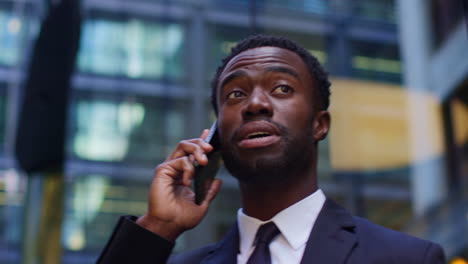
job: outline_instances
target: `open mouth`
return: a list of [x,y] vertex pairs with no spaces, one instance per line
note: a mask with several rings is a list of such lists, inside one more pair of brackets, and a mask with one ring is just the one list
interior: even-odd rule
[[270,133],[266,132],[253,132],[255,133],[251,133],[247,135],[247,139],[251,139],[258,138],[267,137],[271,135]]
[[241,148],[246,149],[261,148],[268,147],[277,143],[281,139],[280,134],[277,128],[272,124],[268,122],[264,121],[255,121],[247,124],[242,127],[239,133],[238,138],[238,146]]

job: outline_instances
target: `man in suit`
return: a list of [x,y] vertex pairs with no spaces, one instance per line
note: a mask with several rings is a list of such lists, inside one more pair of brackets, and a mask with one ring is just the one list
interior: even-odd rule
[[157,167],[150,190],[148,211],[140,218],[123,216],[97,263],[166,263],[237,263],[360,263],[444,263],[444,253],[438,245],[378,226],[364,219],[352,216],[342,208],[326,197],[318,187],[317,178],[317,143],[326,137],[330,126],[330,116],[328,111],[330,91],[328,77],[314,56],[292,41],[281,37],[253,36],[237,44],[218,69],[212,84],[212,103],[217,116],[224,163],[229,172],[239,180],[243,208],[238,211],[236,223],[222,241],[190,252],[169,257],[177,237],[185,231],[196,226],[206,214],[210,203],[220,188],[221,182],[216,178],[208,188],[206,197],[200,206],[194,203],[194,194],[190,188],[194,172],[194,162],[204,165],[208,163],[206,155],[213,148],[203,140],[209,131],[204,131],[201,138],[181,141],[166,161]]

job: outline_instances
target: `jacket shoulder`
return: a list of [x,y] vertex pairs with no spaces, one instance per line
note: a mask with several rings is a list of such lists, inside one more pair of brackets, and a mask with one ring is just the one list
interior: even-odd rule
[[432,242],[411,236],[382,226],[373,223],[368,220],[354,216],[354,220],[356,224],[357,232],[359,239],[359,247],[365,251],[368,255],[385,261],[375,263],[445,263],[445,257],[442,248],[438,245]]
[[168,264],[192,264],[199,263],[208,255],[215,250],[218,246],[219,242],[215,243],[204,246],[200,248],[177,254],[171,256],[168,261]]

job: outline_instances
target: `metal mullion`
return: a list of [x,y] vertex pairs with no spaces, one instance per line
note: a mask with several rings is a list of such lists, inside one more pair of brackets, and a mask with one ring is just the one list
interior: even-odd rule
[[[361,25],[351,24],[347,31],[347,35],[354,40],[360,40],[365,41],[378,42],[388,44],[392,44],[399,45],[399,38],[396,26],[390,26],[386,31],[381,28],[377,28],[373,29],[365,25]],[[372,25],[372,23],[368,23],[368,25]]]
[[65,171],[68,178],[72,178],[83,175],[90,174],[102,174],[108,176],[109,178],[116,179],[128,180],[130,179],[140,181],[150,181],[154,172],[154,168],[148,166],[144,167],[140,166],[134,166],[127,163],[114,163],[104,162],[86,161],[74,159],[72,160],[69,159],[66,163],[65,167]]
[[[300,33],[317,34],[330,34],[332,31],[332,27],[327,21],[327,17],[315,17],[293,18],[288,16],[278,17],[273,15],[258,13],[256,19],[256,21],[259,28],[273,28],[285,31],[292,31]],[[215,24],[219,24],[232,26],[249,27],[250,20],[248,14],[240,13],[228,12],[217,10],[208,10],[206,13],[206,19],[208,23]]]
[[72,81],[74,89],[82,91],[95,91],[112,93],[141,95],[145,96],[168,97],[178,99],[184,99],[188,97],[189,93],[187,88],[181,85],[172,84],[168,84],[164,82],[137,80],[133,80],[118,78],[87,76],[76,74]]
[[172,19],[180,20],[181,19],[188,19],[190,15],[191,8],[185,6],[161,3],[156,3],[148,1],[133,1],[111,0],[85,0],[84,5],[86,11],[93,10],[101,10],[107,12],[116,12],[120,13],[123,12],[128,13],[132,15],[139,16],[152,17],[156,19],[160,19],[162,17],[169,17]]

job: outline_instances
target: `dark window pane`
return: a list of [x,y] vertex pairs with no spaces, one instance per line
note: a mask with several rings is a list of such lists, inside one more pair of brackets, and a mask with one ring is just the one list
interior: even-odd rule
[[[465,20],[467,15],[466,13],[468,6],[467,2],[459,1],[435,0],[431,0],[431,20],[434,31],[434,39],[436,46],[441,45],[448,37],[463,18],[463,11],[465,8]],[[462,6],[465,5],[465,7]]]
[[365,79],[394,83],[398,84],[402,82],[402,71],[398,46],[390,44],[375,43],[358,41],[351,41],[352,48],[352,73],[353,77]]

